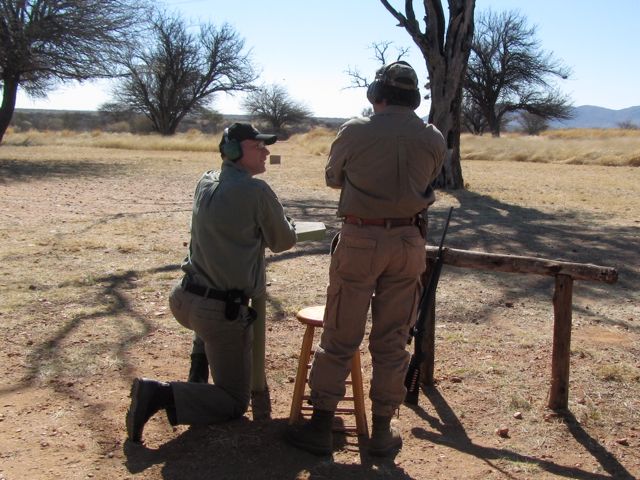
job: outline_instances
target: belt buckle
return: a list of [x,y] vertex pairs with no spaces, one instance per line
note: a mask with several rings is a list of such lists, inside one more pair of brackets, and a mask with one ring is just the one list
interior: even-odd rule
[[384,220],[384,225],[387,230],[391,229],[392,223],[391,219],[387,218],[385,219]]

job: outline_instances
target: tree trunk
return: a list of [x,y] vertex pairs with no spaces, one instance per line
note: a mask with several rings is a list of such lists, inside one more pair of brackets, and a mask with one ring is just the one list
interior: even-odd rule
[[19,82],[19,75],[14,75],[12,76],[7,76],[3,79],[2,94],[3,92],[2,102],[0,106],[0,144],[2,142],[4,135],[11,121],[15,108],[17,93]]
[[420,24],[416,18],[412,1],[406,0],[405,5],[406,17],[394,9],[387,0],[380,1],[408,32],[422,53],[428,70],[431,95],[431,104],[429,119],[442,133],[447,142],[448,154],[441,173],[434,183],[435,188],[460,189],[465,187],[460,162],[460,131],[462,96],[462,89],[473,36],[475,0],[449,0],[449,21],[445,32],[445,17],[441,0],[424,0],[426,26],[424,32],[420,31]]
[[493,111],[489,111],[487,117],[488,124],[491,132],[492,136],[496,138],[500,137],[500,118]]
[[[434,187],[448,189],[464,189],[464,183],[460,159],[460,128],[461,108],[461,97],[462,83],[460,83],[460,92],[456,98],[451,98],[450,93],[446,92],[436,101],[432,93],[432,100],[429,118],[429,122],[434,124],[441,132],[444,136],[447,143],[448,152],[441,172],[434,182]],[[448,82],[446,78],[441,78],[443,91],[446,87]],[[431,81],[433,93],[433,77]]]

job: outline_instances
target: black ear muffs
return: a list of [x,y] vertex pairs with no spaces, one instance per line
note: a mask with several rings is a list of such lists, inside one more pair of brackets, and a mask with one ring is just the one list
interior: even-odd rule
[[410,108],[414,109],[415,110],[420,106],[421,100],[421,96],[419,91],[416,91],[412,92],[412,97]]
[[[385,97],[385,90],[386,84],[389,80],[387,75],[391,66],[395,64],[403,64],[411,68],[413,68],[406,62],[401,60],[384,66],[377,70],[375,78],[367,88],[367,98],[370,103],[373,104],[381,102]],[[421,97],[418,89],[407,94],[411,96],[410,100],[411,104],[409,105],[413,110],[417,109],[421,102]]]
[[223,136],[224,142],[221,147],[221,151],[225,158],[231,161],[236,161],[241,158],[243,154],[241,145],[238,141],[234,139],[230,139],[228,135],[228,128],[225,128]]
[[367,98],[370,103],[373,104],[381,102],[383,99],[383,88],[386,80],[386,73],[388,69],[388,66],[384,66],[379,69],[376,72],[375,78],[367,88]]
[[368,86],[367,93],[367,99],[371,104],[380,103],[383,99],[382,94],[382,90],[383,84],[380,80],[375,80]]

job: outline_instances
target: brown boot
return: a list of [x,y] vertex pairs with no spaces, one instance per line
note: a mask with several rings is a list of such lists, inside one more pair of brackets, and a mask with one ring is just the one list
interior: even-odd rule
[[397,428],[390,425],[392,416],[385,416],[373,415],[372,420],[372,433],[368,449],[370,454],[374,456],[387,456],[402,447],[402,438]]
[[334,411],[327,411],[314,408],[312,416],[310,420],[301,425],[292,425],[288,426],[285,432],[285,440],[292,445],[299,448],[316,455],[322,456],[331,454],[333,449],[332,436],[332,428],[334,415]]

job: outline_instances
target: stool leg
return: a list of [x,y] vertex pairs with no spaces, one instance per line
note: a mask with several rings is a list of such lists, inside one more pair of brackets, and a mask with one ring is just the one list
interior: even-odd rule
[[307,380],[308,364],[310,360],[315,328],[309,324],[306,328],[302,343],[292,400],[290,412],[289,423],[292,424],[299,420],[301,416],[302,405],[302,401],[304,394]]
[[368,429],[365,409],[363,383],[360,356],[360,351],[356,350],[352,360],[351,376],[354,401],[354,405],[356,421],[356,426],[357,434],[368,436]]

